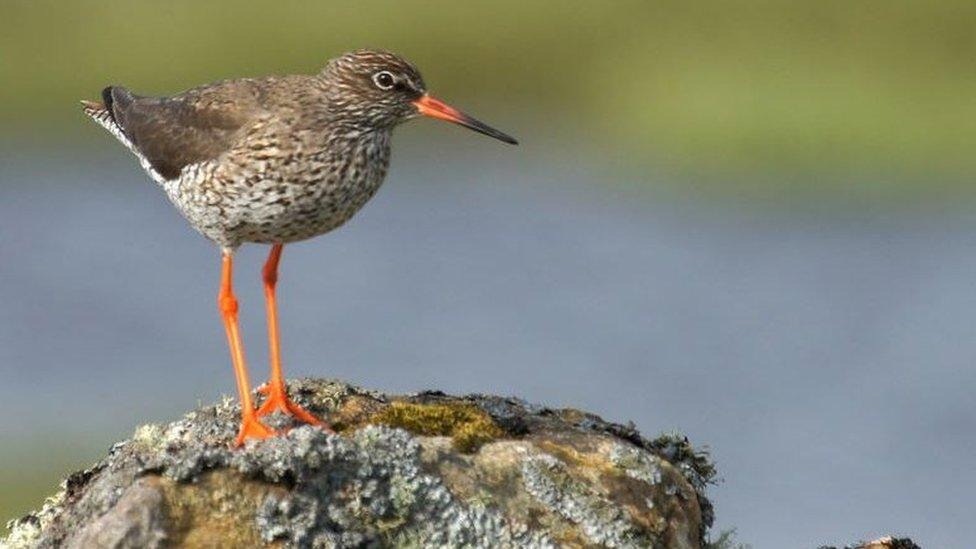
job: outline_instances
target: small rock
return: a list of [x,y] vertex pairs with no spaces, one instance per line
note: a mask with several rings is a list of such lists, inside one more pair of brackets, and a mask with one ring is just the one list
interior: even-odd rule
[[166,531],[167,520],[164,505],[164,496],[150,479],[139,479],[132,484],[115,504],[104,514],[90,523],[76,535],[70,538],[65,547],[71,549],[104,548],[127,549],[151,549],[162,547],[167,536]]

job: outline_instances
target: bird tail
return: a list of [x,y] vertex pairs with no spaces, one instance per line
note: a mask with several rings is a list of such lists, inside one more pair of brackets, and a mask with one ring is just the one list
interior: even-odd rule
[[121,86],[108,86],[101,91],[102,101],[81,100],[83,112],[111,133],[128,148],[132,149],[132,145],[129,139],[125,134],[123,123],[118,117],[119,107],[123,107],[131,101],[133,97],[132,92]]
[[109,121],[118,125],[114,108],[115,100],[114,95],[116,88],[120,91],[128,91],[124,88],[117,86],[108,86],[102,90],[101,94],[102,98],[102,102],[85,100],[81,101],[84,113],[100,122]]

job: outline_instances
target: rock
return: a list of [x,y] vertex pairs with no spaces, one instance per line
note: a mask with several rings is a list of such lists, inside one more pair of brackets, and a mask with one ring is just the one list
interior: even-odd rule
[[[304,380],[290,384],[290,394],[302,405],[332,422],[340,434],[334,435],[309,426],[298,426],[279,438],[248,442],[243,449],[231,449],[240,408],[230,400],[196,410],[170,424],[139,427],[132,438],[113,446],[107,457],[87,470],[67,477],[58,493],[39,510],[13,523],[3,547],[255,547],[267,545],[297,547],[703,547],[713,512],[703,490],[716,473],[705,455],[675,433],[646,441],[633,427],[608,423],[593,414],[534,406],[517,399],[478,395],[456,397],[433,391],[397,398],[330,381]],[[280,428],[290,427],[289,418],[275,416],[268,421]]]
[[[909,538],[897,538],[890,536],[886,536],[871,541],[861,542],[851,546],[846,546],[845,549],[922,549],[917,545]],[[823,546],[818,549],[836,549],[836,547],[828,546]]]

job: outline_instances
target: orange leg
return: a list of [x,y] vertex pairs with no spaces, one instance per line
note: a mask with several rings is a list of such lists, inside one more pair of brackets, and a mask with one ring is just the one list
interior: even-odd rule
[[265,438],[276,435],[275,431],[260,422],[255,412],[251,398],[250,386],[244,358],[244,354],[238,327],[238,304],[232,288],[233,257],[231,252],[225,251],[223,256],[221,286],[218,298],[218,304],[227,334],[235,375],[240,397],[242,412],[241,424],[238,435],[235,441],[235,446],[241,446],[247,438]]
[[280,352],[276,302],[276,289],[278,266],[283,246],[282,244],[274,244],[262,271],[266,301],[269,333],[269,346],[271,366],[271,377],[269,383],[259,390],[268,397],[257,412],[258,417],[277,411],[288,414],[306,423],[321,427],[331,432],[328,425],[289,399],[286,392],[286,387],[280,361]]

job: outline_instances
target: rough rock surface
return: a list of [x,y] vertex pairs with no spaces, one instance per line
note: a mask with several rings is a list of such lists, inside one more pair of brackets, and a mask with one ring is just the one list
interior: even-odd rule
[[[673,434],[646,441],[630,426],[613,425],[591,414],[533,406],[517,399],[478,395],[455,397],[432,391],[408,396],[388,396],[332,381],[304,380],[290,384],[290,394],[302,405],[333,423],[339,432],[336,436],[308,426],[295,427],[283,436],[231,449],[240,409],[231,401],[199,409],[170,424],[138,427],[132,439],[114,445],[104,460],[67,478],[61,491],[39,510],[11,524],[11,534],[0,546],[19,547],[282,547],[702,547],[713,513],[703,491],[715,472],[703,453],[695,451],[683,437]],[[288,428],[289,418],[274,417],[272,424]]]
[[[870,541],[860,542],[854,545],[848,545],[843,549],[922,549],[917,545],[909,538],[897,538],[890,536],[886,536]],[[836,547],[830,546],[822,546],[818,549],[837,549]]]

